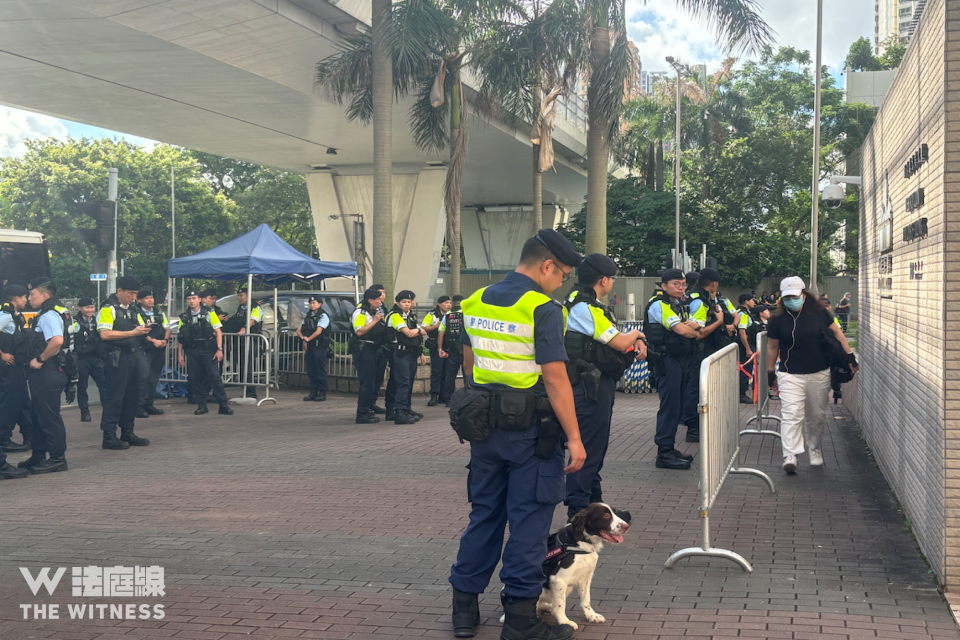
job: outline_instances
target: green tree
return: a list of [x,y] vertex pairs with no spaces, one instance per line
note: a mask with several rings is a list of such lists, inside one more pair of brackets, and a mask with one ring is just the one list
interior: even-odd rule
[[887,70],[900,68],[899,67],[906,52],[907,46],[906,42],[900,38],[896,33],[884,41],[879,44],[884,49],[884,53],[877,59],[882,68]]
[[872,46],[868,38],[864,37],[859,37],[850,47],[844,65],[845,68],[855,71],[877,71],[883,68],[881,64],[874,55]]

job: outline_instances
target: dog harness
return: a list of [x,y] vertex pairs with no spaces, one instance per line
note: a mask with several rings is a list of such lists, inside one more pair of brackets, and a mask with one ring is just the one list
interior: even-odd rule
[[545,559],[542,565],[542,572],[547,579],[558,572],[561,562],[567,557],[571,555],[582,555],[592,553],[579,547],[579,543],[573,536],[573,531],[568,525],[556,533],[550,535],[547,542],[548,551]]

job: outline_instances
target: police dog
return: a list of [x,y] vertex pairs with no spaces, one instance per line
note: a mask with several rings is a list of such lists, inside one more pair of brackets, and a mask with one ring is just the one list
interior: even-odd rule
[[604,503],[593,503],[573,517],[569,524],[548,538],[548,553],[542,567],[545,578],[544,587],[537,605],[538,614],[551,613],[559,624],[565,624],[577,629],[578,625],[566,616],[566,599],[575,585],[580,599],[580,607],[589,623],[605,623],[605,618],[594,610],[591,603],[590,588],[604,541],[616,544],[623,543],[623,534],[629,529],[630,513],[619,511]]

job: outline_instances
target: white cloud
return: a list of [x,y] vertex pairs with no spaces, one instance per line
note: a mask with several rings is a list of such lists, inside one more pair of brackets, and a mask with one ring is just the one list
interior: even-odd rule
[[[674,56],[689,64],[706,63],[709,72],[714,70],[725,57],[715,41],[715,33],[705,23],[692,19],[688,13],[677,8],[677,0],[627,0],[628,35],[638,45],[643,69],[651,71],[669,70],[664,57]],[[862,35],[872,39],[874,6],[872,0],[845,0],[828,2],[824,6],[823,60],[833,74],[839,73],[850,44]],[[775,32],[775,46],[791,46],[810,51],[813,59],[816,40],[816,0],[761,0],[760,14]]]
[[23,155],[26,151],[25,140],[36,138],[46,138],[51,137],[64,140],[68,135],[67,128],[61,121],[52,117],[11,108],[0,105],[0,157],[15,157]]

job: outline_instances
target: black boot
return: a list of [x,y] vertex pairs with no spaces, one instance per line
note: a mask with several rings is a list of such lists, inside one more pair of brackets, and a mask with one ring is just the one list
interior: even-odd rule
[[740,395],[740,400],[739,400],[741,404],[753,404],[753,401],[751,397],[750,397],[745,393],[744,393]]
[[28,469],[46,460],[46,454],[39,454],[34,451],[29,458],[18,463],[16,467],[21,468]]
[[27,477],[30,473],[27,468],[14,467],[8,463],[4,463],[0,468],[0,480],[7,479],[19,479]]
[[461,592],[453,588],[453,595],[452,620],[454,632],[454,637],[461,638],[466,638],[475,636],[477,632],[476,628],[480,623],[480,616],[478,598],[478,594],[473,594]]
[[6,453],[17,453],[30,450],[30,446],[26,444],[16,444],[11,439],[7,439],[0,443],[0,450]]
[[375,424],[379,422],[379,419],[372,410],[366,410],[362,411],[358,411],[356,418],[356,424]]
[[522,599],[508,597],[501,594],[501,600],[504,610],[504,622],[500,638],[504,640],[565,640],[573,636],[574,628],[568,625],[553,625],[542,622],[538,617],[536,609],[538,598]]
[[326,401],[327,397],[326,396],[326,392],[317,392],[316,396],[313,400],[319,402]]
[[219,405],[218,415],[233,415],[234,411],[229,407],[227,403],[223,403]]
[[149,415],[163,415],[164,411],[155,407],[154,405],[150,405],[145,407],[145,412]]
[[675,456],[686,461],[693,462],[694,456],[690,454],[685,454],[673,448],[673,452]]
[[303,398],[304,401],[312,401],[316,399],[317,393],[317,392],[311,390],[311,391],[308,395]]
[[439,402],[439,398],[438,394],[431,394],[428,402],[428,406],[433,407],[431,406],[436,406]]
[[56,456],[51,455],[49,459],[29,468],[29,472],[32,474],[41,474],[59,472],[68,470],[67,462],[64,455]]
[[385,420],[390,421],[395,420],[397,413],[393,407],[387,407],[385,411]]
[[124,450],[129,449],[130,444],[119,439],[117,437],[115,432],[104,431],[103,436],[102,449],[119,450]]
[[386,413],[386,409],[375,404],[372,408],[373,413],[376,415],[383,415]]
[[413,409],[407,409],[408,412],[416,417],[418,421],[424,417],[424,414],[411,410]]
[[138,409],[135,415],[135,418],[142,419],[149,418],[150,413],[148,413],[143,409]]
[[81,415],[81,422],[92,422],[91,415],[88,409],[81,409],[80,413]]
[[412,413],[406,410],[402,409],[395,411],[395,424],[402,425],[415,424],[419,419]]
[[583,507],[568,506],[567,513],[567,523],[569,524],[572,520],[579,512],[583,510]]
[[150,443],[149,439],[143,438],[136,435],[132,429],[122,429],[121,432],[120,440],[132,446],[148,446]]
[[678,470],[689,470],[691,467],[691,462],[680,458],[674,455],[674,450],[672,446],[659,446],[655,466],[658,468]]
[[194,413],[196,415],[201,415],[206,414],[209,412],[206,403],[200,403]]
[[699,443],[700,439],[699,426],[695,427],[687,427],[685,441],[689,443]]

